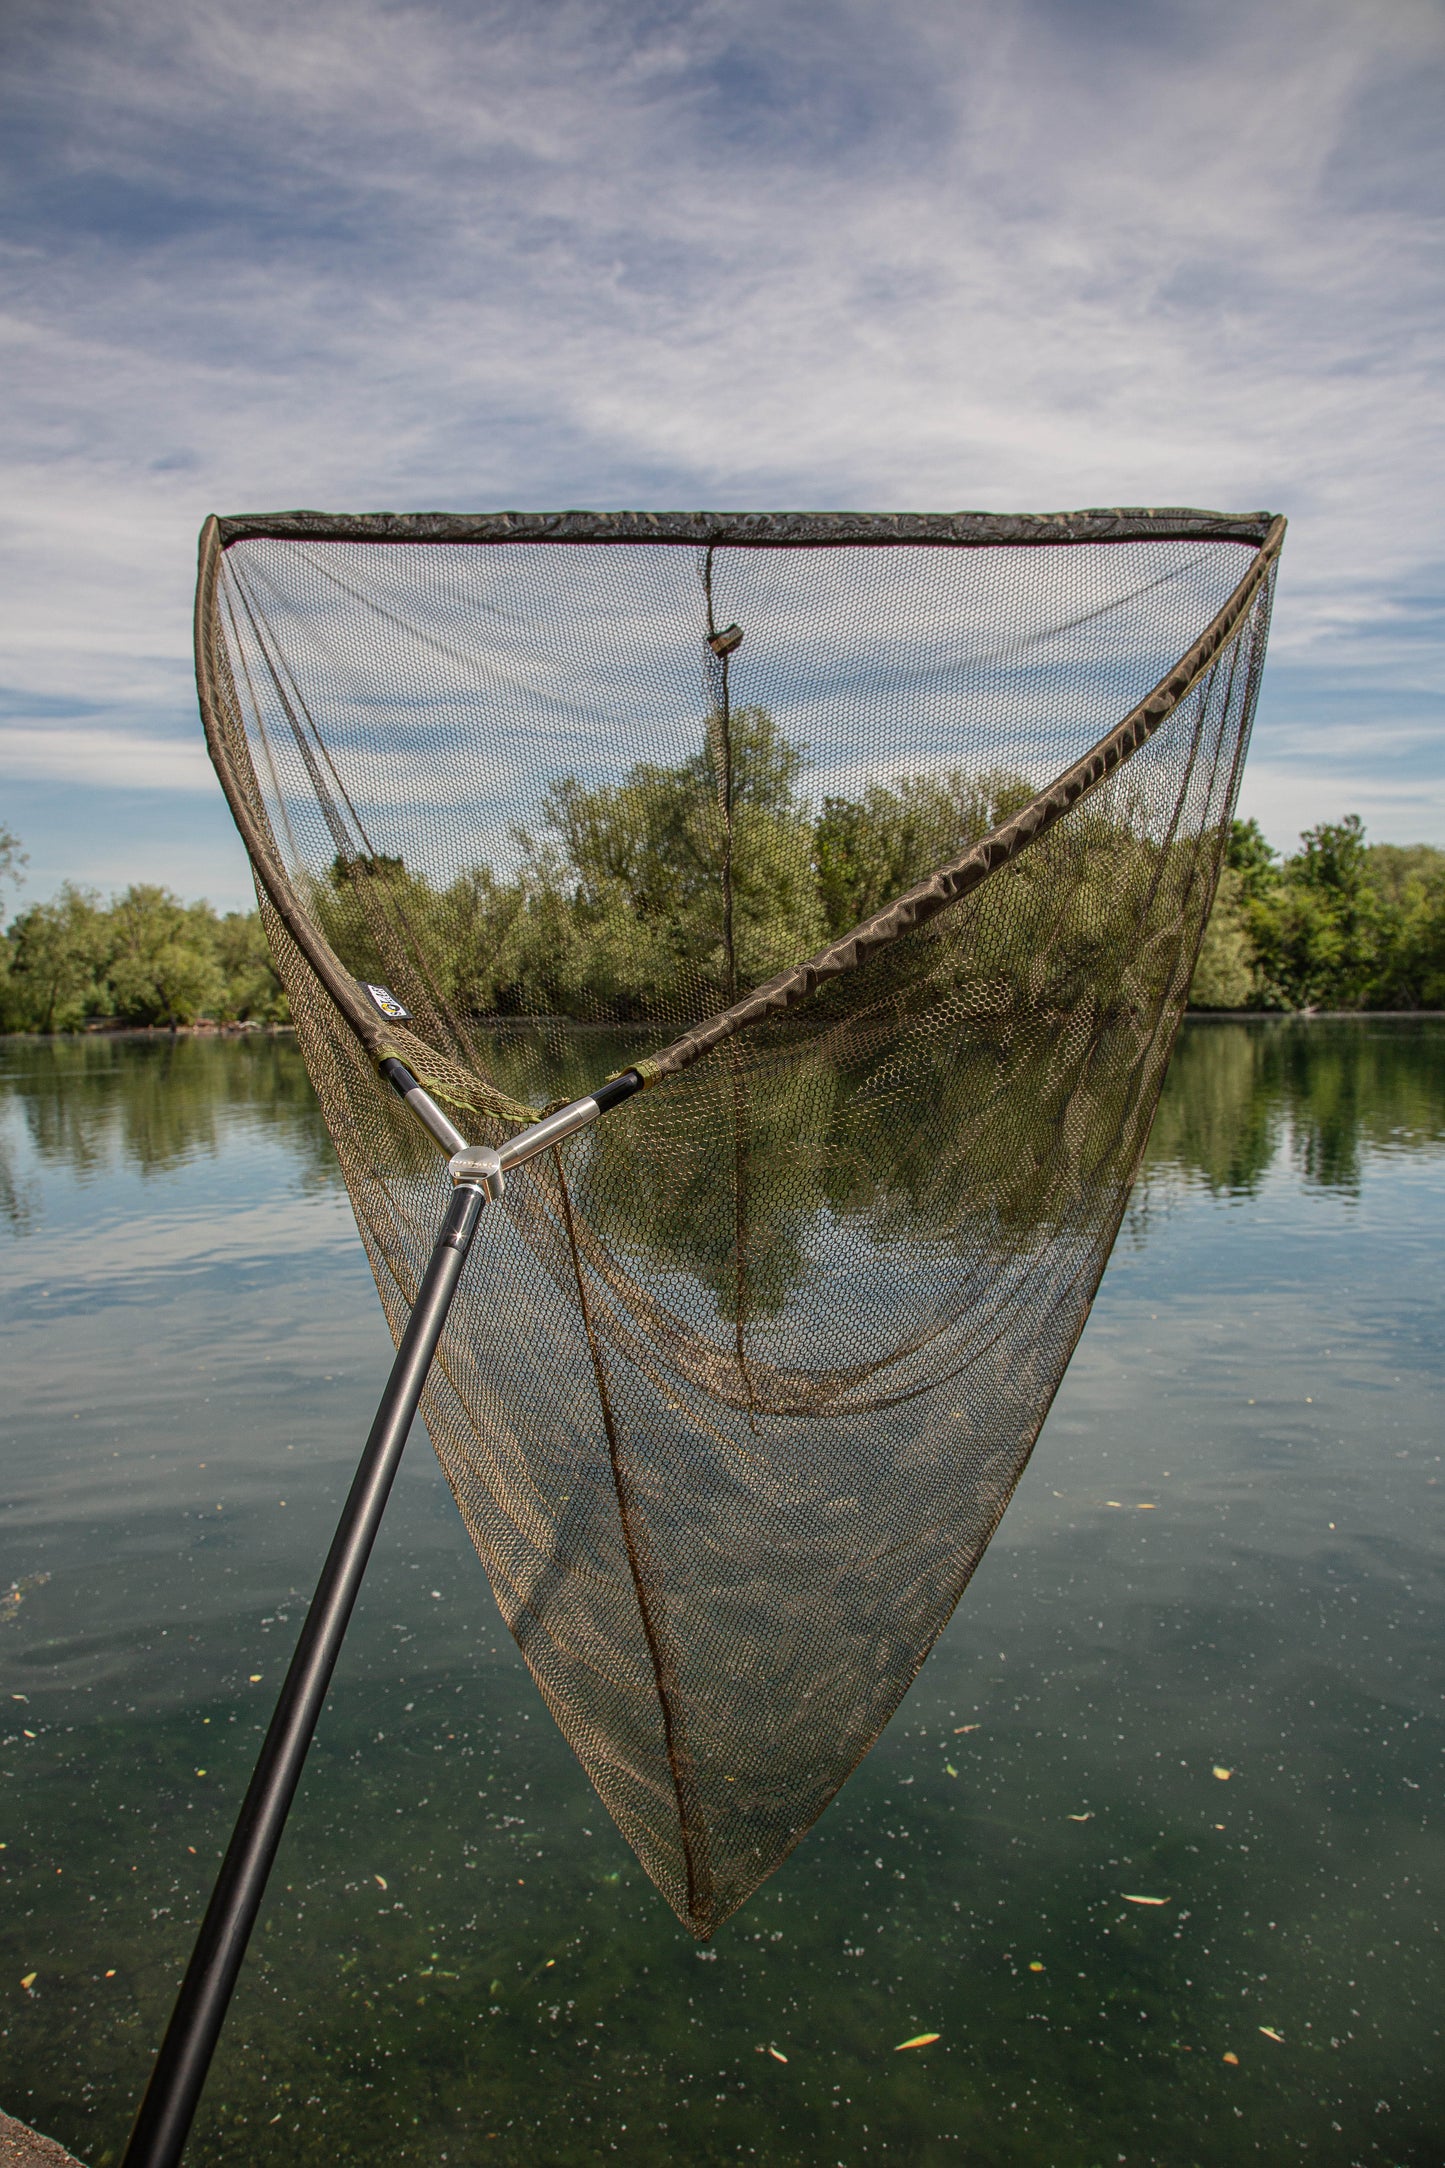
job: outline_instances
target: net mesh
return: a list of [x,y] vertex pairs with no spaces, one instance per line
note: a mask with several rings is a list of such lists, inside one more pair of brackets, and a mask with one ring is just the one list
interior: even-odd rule
[[[263,913],[393,1333],[399,1337],[447,1203],[446,1166],[375,1070],[379,1052],[399,1053],[478,1143],[497,1143],[543,1109],[635,1064],[656,1085],[514,1177],[475,1245],[422,1410],[504,1618],[563,1732],[646,1870],[693,1933],[705,1939],[780,1862],[877,1738],[957,1602],[1017,1482],[1086,1317],[1143,1149],[1224,851],[1261,670],[1281,522],[1180,515],[1088,515],[1043,534],[1028,522],[626,521],[235,521],[207,530],[198,618],[202,696],[213,753],[256,863]],[[384,981],[412,1019],[384,1025],[354,982]]]

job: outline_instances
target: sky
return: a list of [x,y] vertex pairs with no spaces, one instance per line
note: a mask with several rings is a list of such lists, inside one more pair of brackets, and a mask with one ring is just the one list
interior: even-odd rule
[[1441,399],[1445,7],[1428,0],[866,0],[247,0],[4,0],[0,36],[0,817],[30,858],[0,914],[76,879],[106,890],[147,879],[230,908],[250,900],[244,858],[202,750],[189,655],[196,532],[209,511],[640,507],[1050,510],[1122,503],[1284,511],[1292,522],[1243,808],[1284,848],[1307,826],[1358,811],[1375,840],[1445,842],[1445,405]]

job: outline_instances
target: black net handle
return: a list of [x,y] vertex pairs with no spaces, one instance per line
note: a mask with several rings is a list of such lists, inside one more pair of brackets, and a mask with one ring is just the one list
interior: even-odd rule
[[208,750],[263,893],[371,1060],[414,1059],[414,1048],[388,1031],[297,896],[265,822],[239,709],[227,716],[224,688],[230,683],[218,608],[219,573],[225,547],[243,539],[342,540],[396,543],[519,541],[697,543],[764,546],[841,544],[978,546],[1183,539],[1254,543],[1250,566],[1210,625],[1150,693],[1081,758],[1009,820],[813,957],[775,978],[635,1066],[648,1085],[679,1072],[745,1027],[781,1013],[890,942],[955,903],[1020,854],[1155,734],[1240,630],[1278,558],[1287,525],[1282,516],[1123,511],[1051,515],[660,514],[330,515],[303,513],[207,520],[200,535],[195,624],[196,678]]

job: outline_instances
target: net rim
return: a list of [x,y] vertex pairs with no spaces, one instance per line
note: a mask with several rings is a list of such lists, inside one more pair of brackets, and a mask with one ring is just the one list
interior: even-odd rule
[[215,516],[221,549],[254,539],[346,541],[389,544],[544,543],[641,544],[699,547],[946,547],[1057,546],[1149,540],[1207,540],[1263,546],[1276,519],[1270,512],[1225,513],[1181,507],[1134,507],[1019,514],[977,512],[923,513],[570,510],[547,512],[501,511],[477,514],[439,512],[332,514],[306,510]]
[[[837,522],[879,528],[875,542],[897,544],[929,539],[942,546],[1180,539],[1254,542],[1253,560],[1215,617],[1156,686],[1089,749],[1006,822],[814,955],[705,1020],[634,1066],[649,1088],[679,1072],[747,1025],[792,1006],[887,942],[960,900],[996,870],[1012,862],[1152,737],[1236,636],[1281,551],[1287,523],[1282,515],[1157,514],[1128,512],[1061,515],[1058,523],[1089,531],[1039,533],[1050,515],[718,515],[720,532],[662,533],[663,521],[709,519],[713,515],[364,515],[282,514],[263,519],[209,517],[201,529],[194,626],[198,696],[207,748],[258,880],[282,922],[373,1064],[397,1056],[418,1072],[417,1052],[426,1042],[389,1032],[301,902],[237,775],[220,716],[222,630],[216,596],[225,549],[245,539],[368,541],[385,544],[440,541],[711,542],[746,539],[745,530],[792,519],[823,532],[791,536],[797,546],[846,545],[854,539]],[[646,532],[561,532],[555,523],[572,519],[643,524]],[[970,533],[917,537],[898,528],[912,522],[968,525]],[[491,532],[496,523],[515,520],[530,528]],[[1193,529],[1140,523],[1193,520]],[[1095,521],[1118,523],[1108,535],[1091,530]],[[751,540],[766,547],[769,537],[753,531]],[[514,1119],[532,1119],[535,1111],[518,1109]]]

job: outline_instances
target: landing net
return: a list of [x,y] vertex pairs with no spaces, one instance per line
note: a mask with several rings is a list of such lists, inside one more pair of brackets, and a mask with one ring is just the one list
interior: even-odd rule
[[693,1933],[705,1939],[786,1856],[877,1738],[960,1597],[1017,1483],[1093,1300],[1143,1150],[1222,860],[1258,687],[1282,520],[1167,511],[1035,518],[835,515],[275,516],[209,522],[202,539],[197,661],[209,747],[253,861],[264,919],[394,1337],[400,1334],[449,1196],[447,1169],[375,1066],[399,1056],[475,1143],[496,1145],[551,1106],[634,1066],[652,1087],[526,1169],[482,1228],[422,1406],[430,1434],[500,1608],[555,1718],[644,1867]]

